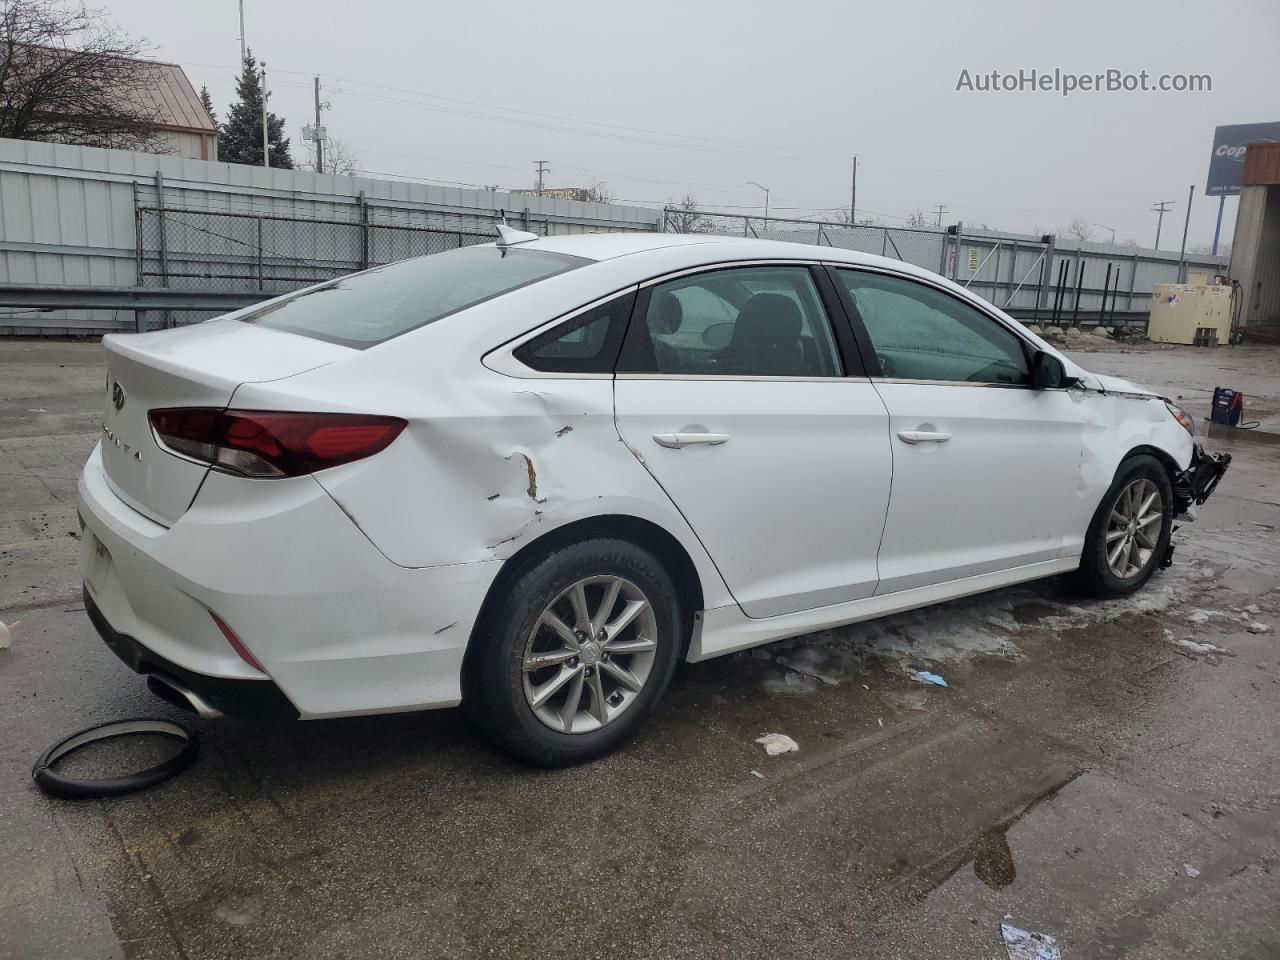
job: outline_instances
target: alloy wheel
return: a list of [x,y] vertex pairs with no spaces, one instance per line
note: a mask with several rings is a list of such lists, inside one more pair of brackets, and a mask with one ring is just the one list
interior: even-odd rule
[[651,675],[657,649],[657,622],[651,602],[635,584],[618,576],[602,575],[580,579],[561,592],[543,610],[526,640],[522,661],[523,685],[526,702],[542,724],[561,733],[589,733],[611,723],[634,703]]
[[1113,506],[1107,527],[1105,547],[1108,565],[1113,574],[1124,581],[1140,575],[1146,568],[1158,543],[1163,515],[1163,502],[1159,489],[1149,478],[1139,476],[1124,488]]

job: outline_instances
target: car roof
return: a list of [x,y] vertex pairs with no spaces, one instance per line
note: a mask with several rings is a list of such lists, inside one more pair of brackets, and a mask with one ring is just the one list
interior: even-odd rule
[[910,275],[938,277],[927,270],[899,260],[837,247],[768,239],[746,238],[708,234],[629,232],[570,234],[544,237],[518,244],[519,249],[541,250],[602,262],[628,257],[644,260],[658,254],[666,265],[675,263],[677,268],[746,260],[777,260],[781,259],[816,260],[886,268]]

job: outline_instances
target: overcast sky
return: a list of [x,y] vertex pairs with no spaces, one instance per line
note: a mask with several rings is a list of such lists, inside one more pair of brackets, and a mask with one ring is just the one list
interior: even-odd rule
[[[748,179],[770,187],[771,212],[808,214],[849,204],[850,157],[859,156],[858,213],[891,224],[944,203],[944,218],[1016,231],[1055,230],[1077,216],[1150,246],[1155,235],[1154,201],[1175,200],[1160,246],[1178,248],[1189,185],[1195,185],[1190,242],[1211,241],[1218,200],[1203,197],[1213,131],[1217,124],[1280,121],[1280,4],[1273,0],[1134,3],[1086,0],[1054,5],[1016,0],[933,3],[787,2],[695,0],[598,3],[579,0],[331,3],[326,0],[245,0],[248,45],[268,66],[272,111],[285,117],[296,160],[305,156],[300,129],[312,114],[311,76],[321,75],[328,133],[350,144],[364,170],[467,184],[530,187],[535,159],[549,161],[548,187],[605,182],[618,199],[658,204],[693,194],[705,208],[758,211],[764,195]],[[112,0],[106,9],[127,32],[148,39],[156,57],[183,65],[196,87],[207,83],[221,117],[233,96],[239,49],[236,0]],[[1020,69],[1210,74],[1211,93],[956,92],[961,70],[1015,72]],[[1229,240],[1237,200],[1228,199],[1223,239]]]

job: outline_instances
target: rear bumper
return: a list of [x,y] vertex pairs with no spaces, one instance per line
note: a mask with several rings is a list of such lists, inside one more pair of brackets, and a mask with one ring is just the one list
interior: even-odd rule
[[[109,486],[97,450],[80,475],[79,510],[85,526],[80,568],[87,595],[111,645],[133,669],[170,675],[213,702],[272,684],[302,719],[445,707],[460,703],[462,662],[472,625],[499,562],[466,563],[415,569],[398,566],[385,558],[312,477],[254,482],[211,472],[192,505],[170,528],[154,523],[128,506]],[[211,612],[224,620],[264,669],[260,672],[241,659],[215,624]],[[242,712],[230,701],[226,712]]]
[[298,719],[299,712],[271,679],[237,679],[214,677],[194,672],[168,660],[145,647],[134,638],[118,631],[109,624],[86,588],[83,593],[86,612],[103,641],[134,672],[147,676],[157,675],[174,679],[197,694],[207,703],[221,712],[236,716],[275,719]]
[[1187,468],[1175,477],[1174,488],[1175,516],[1194,518],[1196,508],[1207,501],[1229,467],[1232,459],[1230,454],[1208,454],[1197,442],[1194,446],[1191,461]]

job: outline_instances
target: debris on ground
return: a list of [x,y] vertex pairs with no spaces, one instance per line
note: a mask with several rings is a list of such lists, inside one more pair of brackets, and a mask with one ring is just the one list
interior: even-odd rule
[[771,756],[779,755],[784,753],[798,751],[800,747],[795,740],[785,734],[773,733],[767,733],[758,738],[755,742],[763,745],[767,754]]
[[1210,620],[1212,615],[1211,611],[1200,609],[1195,609],[1188,615],[1187,620],[1193,624],[1202,624],[1206,623]]
[[1001,929],[1009,960],[1061,960],[1061,954],[1054,938],[1046,934],[1027,931],[1002,922]]
[[883,727],[884,726],[884,722],[882,718],[877,718],[879,727]]
[[1200,875],[1200,870],[1185,862],[1182,866],[1187,877],[1194,879]]
[[1246,624],[1247,631],[1252,634],[1260,634],[1268,632],[1270,629],[1269,625],[1256,621],[1252,621]]
[[6,649],[10,647],[11,643],[11,631],[23,621],[16,621],[8,626],[2,621],[0,621],[0,649]]
[[775,662],[797,673],[820,681],[824,684],[832,686],[838,685],[840,681],[819,671],[811,664],[802,659],[783,656],[778,656]]
[[1175,644],[1182,651],[1186,651],[1189,655],[1197,657],[1208,657],[1216,655],[1229,656],[1234,656],[1233,652],[1209,642],[1199,642],[1188,639],[1177,639]]
[[751,772],[752,776],[758,779],[762,780],[767,779],[766,775],[760,771],[753,769]]
[[927,671],[914,671],[913,678],[920,682],[931,684],[943,687],[947,687],[948,685],[945,679],[938,674]]

